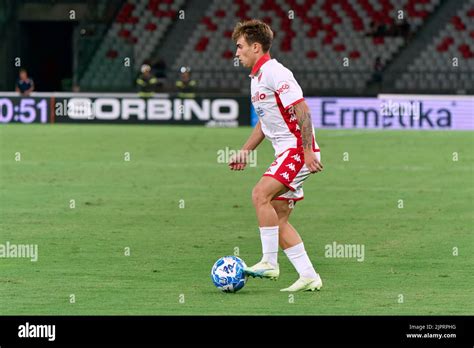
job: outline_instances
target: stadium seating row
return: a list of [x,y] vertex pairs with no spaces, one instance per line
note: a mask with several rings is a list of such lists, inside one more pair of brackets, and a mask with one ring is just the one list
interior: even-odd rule
[[[402,90],[406,88],[421,88],[426,85],[433,89],[446,90],[458,87],[465,89],[474,89],[474,0],[467,0],[465,3],[451,19],[449,23],[441,30],[424,51],[419,54],[419,55],[407,69],[411,72],[403,74],[401,78],[396,81],[396,88]],[[417,79],[413,79],[414,74],[422,73],[423,78]],[[434,73],[434,71],[440,72],[442,73]]]
[[[226,76],[229,86],[245,89],[249,82],[239,77],[233,60],[235,48],[231,39],[232,29],[237,21],[252,16],[262,18],[271,25],[275,33],[275,38],[272,50],[273,56],[293,70],[303,86],[311,88],[315,85],[330,88],[334,85],[331,81],[340,79],[343,72],[348,71],[344,76],[346,89],[357,88],[365,85],[370,80],[375,58],[380,56],[383,62],[388,62],[405,45],[405,38],[384,35],[368,36],[372,23],[383,23],[388,26],[398,23],[398,9],[402,9],[412,30],[416,30],[439,3],[439,0],[416,1],[412,0],[307,0],[303,1],[287,0],[214,0],[208,9],[206,15],[186,44],[174,67],[175,69],[182,65],[192,65],[202,87],[216,88],[224,84],[219,77]],[[328,72],[328,81],[314,82],[310,71]],[[349,66],[343,64],[345,58],[349,58]],[[361,83],[360,78],[366,79]]]
[[184,0],[128,0],[121,8],[114,22],[109,29],[102,43],[93,58],[81,81],[81,85],[90,86],[95,89],[109,86],[113,88],[129,87],[142,62],[151,57],[152,53],[161,41],[169,26],[177,16],[179,9],[184,5]]
[[[376,57],[380,57],[383,63],[390,62],[405,46],[410,35],[401,35],[395,30],[404,22],[410,32],[415,33],[439,4],[441,0],[212,0],[204,3],[207,7],[205,15],[190,37],[183,41],[183,49],[171,68],[176,71],[182,66],[191,66],[194,79],[198,80],[200,88],[228,88],[248,90],[248,81],[242,77],[243,69],[234,57],[235,46],[231,39],[232,29],[239,20],[257,17],[271,25],[275,33],[272,55],[292,70],[304,88],[331,89],[339,86],[346,89],[363,88],[371,81]],[[127,0],[120,10],[82,79],[81,84],[94,88],[130,86],[144,60],[153,60],[152,55],[176,17],[178,11],[185,6],[185,0]],[[474,0],[468,0],[462,8],[408,67],[409,73],[402,74],[396,81],[396,87],[400,89],[422,87],[426,85],[441,89],[450,88],[457,85],[472,88],[473,78],[459,78],[459,72],[474,71]],[[130,57],[131,68],[126,66],[125,57]],[[420,73],[420,79],[413,79],[414,73]],[[441,70],[446,74],[435,74]],[[402,15],[406,22],[400,20]]]

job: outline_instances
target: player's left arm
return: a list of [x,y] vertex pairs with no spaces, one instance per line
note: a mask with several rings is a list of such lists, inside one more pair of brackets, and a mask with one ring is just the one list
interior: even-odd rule
[[304,99],[302,101],[291,107],[297,119],[298,125],[299,125],[302,139],[302,144],[304,151],[305,164],[311,173],[315,173],[319,172],[323,170],[323,166],[321,162],[317,159],[316,155],[313,150],[313,126],[311,118],[311,114],[308,106]]

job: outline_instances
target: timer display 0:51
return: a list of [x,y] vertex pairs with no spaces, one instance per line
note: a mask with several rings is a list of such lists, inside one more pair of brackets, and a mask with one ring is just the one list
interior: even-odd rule
[[[46,99],[20,98],[0,98],[0,123],[8,123],[12,122],[29,123],[37,122],[44,123],[48,123],[47,107],[47,103]],[[19,103],[15,103],[14,101],[19,101]]]

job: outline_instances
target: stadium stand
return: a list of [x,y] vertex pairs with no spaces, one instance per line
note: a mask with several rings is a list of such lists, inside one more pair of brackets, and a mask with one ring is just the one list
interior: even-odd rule
[[[174,68],[193,62],[194,76],[199,80],[202,87],[215,88],[230,86],[234,88],[246,88],[248,81],[237,78],[232,60],[235,51],[233,43],[230,38],[233,27],[238,20],[249,18],[251,13],[271,24],[276,34],[272,50],[274,56],[294,71],[304,88],[311,89],[329,89],[337,86],[351,90],[363,88],[371,78],[373,65],[376,57],[380,56],[383,62],[388,62],[405,44],[405,38],[386,35],[368,36],[371,22],[382,23],[389,28],[397,22],[397,8],[405,9],[408,23],[415,32],[438,4],[439,0],[416,1],[412,0],[325,0],[321,1],[311,0],[300,1],[292,0],[214,0],[193,35],[186,44]],[[349,58],[349,66],[342,66],[343,58]],[[294,19],[289,18],[290,11],[294,11]]]
[[[465,3],[438,34],[434,37],[428,47],[419,54],[408,68],[409,72],[405,73],[400,79],[396,81],[396,87],[401,90],[423,88],[446,90],[459,88],[466,89],[474,89],[474,0],[467,0]],[[422,78],[413,78],[413,74],[417,74]]]
[[[374,62],[379,56],[384,66],[393,66],[400,54],[407,51],[412,41],[423,29],[439,8],[448,2],[441,0],[212,0],[204,2],[196,0],[129,0],[124,2],[97,49],[80,81],[82,90],[99,90],[107,88],[118,90],[133,90],[133,81],[143,61],[152,61],[158,56],[164,57],[169,52],[166,38],[178,36],[182,40],[171,61],[166,57],[171,71],[170,80],[175,78],[181,66],[190,66],[200,89],[212,91],[222,90],[247,91],[249,87],[248,81],[242,77],[244,70],[234,58],[235,46],[231,39],[232,29],[239,20],[251,18],[260,18],[272,25],[275,33],[272,55],[293,70],[303,89],[317,93],[338,90],[349,94],[366,93],[373,82]],[[409,56],[408,63],[403,65],[404,72],[394,74],[386,87],[400,90],[473,88],[474,53],[473,38],[474,0],[466,0],[455,16],[445,26],[442,21],[434,35],[429,36],[432,42]],[[179,20],[176,15],[180,9],[193,8],[202,5],[203,13],[196,22]],[[447,62],[454,57],[459,58],[459,70],[454,70]],[[124,67],[124,57],[131,57],[132,69]],[[413,79],[413,73],[427,73],[419,79]],[[406,22],[400,19],[400,9]],[[404,33],[399,29],[405,24]],[[159,51],[166,46],[166,52]],[[188,34],[179,36],[182,31]]]
[[[160,42],[170,25],[176,17],[179,10],[183,4],[184,0],[131,0],[125,2],[111,25],[80,82],[81,88],[86,89],[114,88],[119,89],[133,85],[133,79],[142,63],[151,56],[151,53]],[[124,60],[129,56],[132,69],[124,66]]]

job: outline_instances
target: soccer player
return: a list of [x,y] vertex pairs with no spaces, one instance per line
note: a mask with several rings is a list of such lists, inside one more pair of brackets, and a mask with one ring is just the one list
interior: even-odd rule
[[312,173],[320,172],[323,168],[320,158],[320,150],[316,142],[309,109],[303,97],[302,90],[291,72],[275,59],[271,58],[269,52],[273,38],[272,29],[261,20],[250,20],[236,24],[232,37],[236,45],[236,56],[244,66],[251,69],[251,99],[259,120],[249,138],[237,155],[229,159],[230,170],[241,170],[245,169],[248,152],[254,150],[265,137],[272,142],[276,158],[253,189],[252,198],[259,225],[263,256],[260,262],[244,270],[250,276],[276,280],[279,276],[278,253],[278,245],[281,247],[299,274],[299,278],[295,283],[281,291],[309,291],[319,290],[322,286],[322,280],[314,268],[306,252],[302,239],[288,220],[296,201],[303,199],[302,183]]

